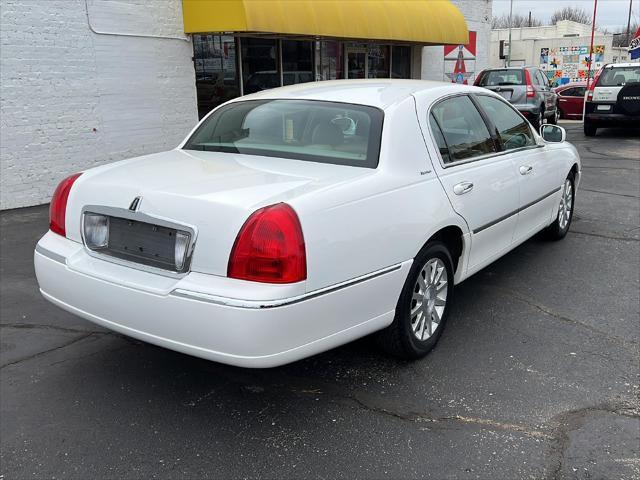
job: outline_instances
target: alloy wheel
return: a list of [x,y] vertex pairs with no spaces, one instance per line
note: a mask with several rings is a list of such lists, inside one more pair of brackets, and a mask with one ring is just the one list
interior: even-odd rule
[[573,206],[573,187],[570,179],[566,179],[564,185],[562,192],[559,209],[558,216],[558,224],[560,229],[564,230],[567,226],[571,217],[571,214]]
[[431,337],[439,326],[446,307],[448,286],[448,275],[444,262],[438,258],[433,258],[427,261],[419,273],[413,289],[410,312],[412,332],[418,340],[424,341]]

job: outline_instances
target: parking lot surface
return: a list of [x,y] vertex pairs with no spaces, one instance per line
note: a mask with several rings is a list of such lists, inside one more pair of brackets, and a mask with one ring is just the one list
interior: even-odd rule
[[640,306],[640,138],[631,131],[601,130],[596,138],[584,138],[580,123],[567,123],[568,139],[578,147],[583,161],[583,180],[578,192],[574,222],[568,236],[558,243],[534,238],[460,285],[448,325],[436,349],[424,359],[410,364],[383,356],[368,338],[284,367],[265,370],[247,370],[213,363],[141,343],[105,330],[54,307],[39,295],[31,259],[36,241],[48,229],[46,206],[2,212],[0,219],[0,332],[0,478],[324,478],[610,478],[623,479],[640,478]]

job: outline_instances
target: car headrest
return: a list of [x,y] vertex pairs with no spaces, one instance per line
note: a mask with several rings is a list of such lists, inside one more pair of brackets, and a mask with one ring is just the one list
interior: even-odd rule
[[311,141],[312,144],[327,145],[335,146],[343,143],[344,139],[344,135],[338,126],[328,122],[322,122],[314,128]]

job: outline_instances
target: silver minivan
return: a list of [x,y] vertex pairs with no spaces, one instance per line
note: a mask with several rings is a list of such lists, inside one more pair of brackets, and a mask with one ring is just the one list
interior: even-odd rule
[[506,68],[495,68],[483,70],[476,78],[474,85],[486,88],[500,94],[528,119],[537,131],[543,123],[557,124],[559,117],[559,110],[557,106],[557,95],[552,89],[546,74],[537,67],[508,67]]

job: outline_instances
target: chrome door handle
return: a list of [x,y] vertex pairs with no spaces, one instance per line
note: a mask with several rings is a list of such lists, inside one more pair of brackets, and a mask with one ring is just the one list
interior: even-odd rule
[[526,175],[531,173],[533,169],[533,166],[529,165],[523,165],[525,166],[520,166],[519,171],[521,175]]
[[461,182],[453,187],[453,190],[456,195],[462,195],[469,192],[473,190],[474,185],[470,182]]

